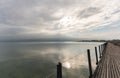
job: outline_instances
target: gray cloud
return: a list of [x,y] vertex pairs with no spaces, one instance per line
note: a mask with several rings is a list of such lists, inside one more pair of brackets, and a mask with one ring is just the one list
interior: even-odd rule
[[[118,0],[114,0],[112,5],[110,2],[111,1],[104,0],[106,1],[99,0],[93,1],[95,0],[0,0],[0,36],[2,39],[6,38],[10,39],[8,38],[43,38],[41,37],[49,38],[62,37],[60,38],[69,37],[78,37],[70,33],[76,33],[81,34],[77,31],[83,32],[81,31],[87,30],[98,27],[105,26],[102,24],[106,24],[108,22],[112,23],[119,20],[119,15],[120,17],[119,10],[119,2]],[[113,8],[114,5],[115,7],[116,5],[117,9]],[[99,2],[98,6],[96,3],[98,3]],[[107,4],[103,4],[107,2]],[[105,6],[100,6],[103,5]],[[108,8],[109,6],[109,10]]]
[[[57,11],[57,10],[61,8],[65,8],[69,6],[75,5],[72,0],[65,0],[67,1],[59,0],[33,0],[35,1],[31,0],[12,0],[8,2],[7,1],[7,0],[6,1],[6,3],[3,3],[5,4],[0,6],[4,7],[0,9],[0,18],[1,16],[0,22],[5,24],[16,25],[30,25],[38,23],[38,24],[51,21],[59,19],[59,18],[54,17],[51,15]],[[76,0],[75,4],[76,3],[79,1],[77,0]]]
[[81,18],[86,18],[99,13],[101,12],[99,8],[94,7],[90,7],[88,8],[81,11],[80,10],[80,14],[78,16]]

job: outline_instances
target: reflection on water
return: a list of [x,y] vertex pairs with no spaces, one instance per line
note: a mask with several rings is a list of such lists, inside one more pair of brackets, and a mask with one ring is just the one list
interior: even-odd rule
[[[46,78],[49,74],[54,72],[55,70],[56,72],[56,65],[59,61],[63,63],[63,78],[88,78],[89,73],[88,70],[88,65],[86,49],[91,49],[92,63],[93,69],[94,71],[95,65],[95,56],[94,47],[102,43],[90,43],[86,42],[68,43],[40,43],[32,42],[30,43],[0,43],[0,78]],[[50,77],[51,78],[56,78],[56,74]]]

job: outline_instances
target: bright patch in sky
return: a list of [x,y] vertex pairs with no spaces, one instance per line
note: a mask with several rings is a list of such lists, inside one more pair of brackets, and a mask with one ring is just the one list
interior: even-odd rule
[[60,24],[63,26],[67,26],[72,24],[74,21],[74,19],[70,16],[66,16],[64,17],[60,20]]

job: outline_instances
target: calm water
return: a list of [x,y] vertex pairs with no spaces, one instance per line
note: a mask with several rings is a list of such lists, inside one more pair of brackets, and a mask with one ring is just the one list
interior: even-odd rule
[[90,42],[77,42],[57,43],[52,43],[31,42],[27,42],[25,43],[22,42],[18,43],[0,43],[0,78],[56,78],[56,65],[59,61],[63,63],[63,78],[88,78],[89,74],[88,67],[87,55],[86,50],[89,49],[91,50],[92,61],[93,71],[96,66],[95,63],[95,56],[94,47],[99,45],[102,43]]

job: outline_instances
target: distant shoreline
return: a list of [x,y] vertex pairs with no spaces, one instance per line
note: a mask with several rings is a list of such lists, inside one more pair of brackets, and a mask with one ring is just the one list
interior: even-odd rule
[[0,42],[120,42],[120,40],[62,40],[58,39],[60,40],[0,40]]

